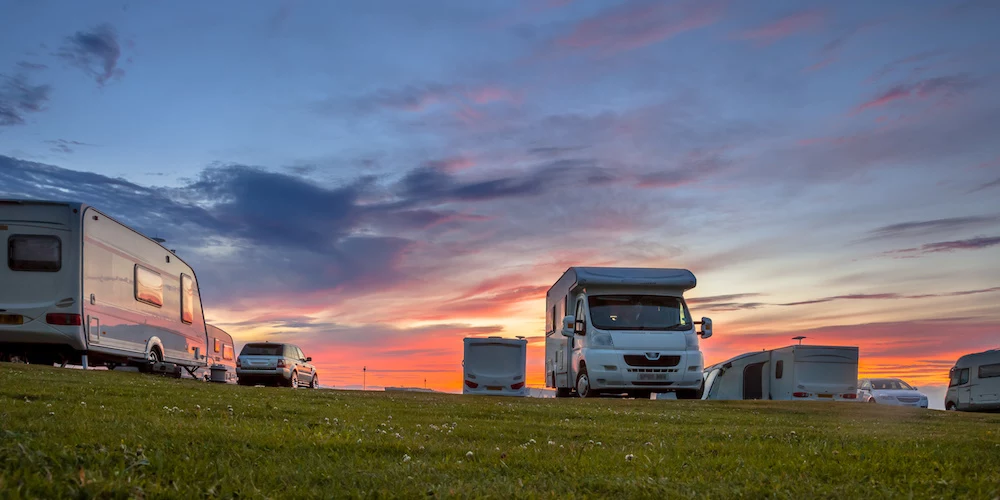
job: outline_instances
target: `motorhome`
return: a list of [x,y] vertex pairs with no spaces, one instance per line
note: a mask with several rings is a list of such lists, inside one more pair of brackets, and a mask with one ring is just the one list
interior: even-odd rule
[[0,265],[0,356],[43,364],[63,363],[115,367],[128,364],[144,369],[179,374],[182,367],[193,373],[206,365],[207,336],[196,274],[188,264],[165,247],[92,207],[79,203],[21,200],[0,200],[0,238],[6,241],[6,265]]
[[207,325],[208,343],[208,365],[206,369],[206,379],[212,382],[229,383],[237,383],[237,378],[233,337],[223,330],[213,325]]
[[464,338],[463,381],[463,394],[481,394],[511,396],[527,396],[528,392],[526,385],[526,366],[527,340],[522,337],[514,338],[490,337],[486,338]]
[[[697,399],[702,381],[703,358],[698,337],[708,339],[713,333],[710,318],[693,321],[682,294],[696,286],[695,276],[687,269],[587,267],[570,267],[548,291],[546,297],[546,333],[545,376],[546,386],[555,389],[556,397],[592,397],[604,394],[626,394],[647,399],[653,393],[675,392],[679,399]],[[701,324],[701,330],[696,333],[695,324]]]
[[746,353],[723,362],[704,368],[704,393],[702,398],[708,400],[812,400],[857,401],[857,392],[859,347],[808,345],[795,345],[777,349]]
[[960,357],[950,372],[950,381],[945,400],[945,409],[950,410],[973,411],[986,411],[995,412],[1000,411],[1000,349],[993,349]]

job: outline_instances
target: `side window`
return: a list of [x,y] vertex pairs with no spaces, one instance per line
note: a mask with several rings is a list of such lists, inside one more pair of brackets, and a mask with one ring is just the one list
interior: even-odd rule
[[[194,322],[194,280],[189,276],[182,274],[181,277],[181,321],[189,324]],[[218,346],[216,346],[215,352],[219,352]]]
[[953,368],[950,373],[949,387],[955,386],[959,385],[960,374],[960,370]]
[[978,372],[978,378],[989,378],[1000,377],[1000,364],[991,364],[989,365],[983,365],[979,367]]
[[214,340],[214,350],[215,354],[220,352],[221,343],[220,339],[216,338]]
[[285,344],[283,352],[283,356],[287,358],[296,358],[295,347],[290,345]]
[[775,378],[777,379],[781,379],[783,375],[783,360],[778,360],[775,365]]
[[57,236],[43,235],[11,235],[8,240],[8,267],[14,271],[57,272],[61,269],[61,241]]
[[551,324],[552,332],[559,330],[558,326],[561,320],[560,318],[557,318],[557,306],[553,304],[551,313],[552,317]]
[[135,265],[135,300],[159,307],[163,306],[163,281],[161,276],[157,273],[142,266]]
[[963,385],[969,382],[970,370],[971,369],[965,368],[967,369],[962,369],[960,374],[959,385]]
[[862,383],[861,388],[863,390],[871,390],[871,382],[868,380],[866,380]]

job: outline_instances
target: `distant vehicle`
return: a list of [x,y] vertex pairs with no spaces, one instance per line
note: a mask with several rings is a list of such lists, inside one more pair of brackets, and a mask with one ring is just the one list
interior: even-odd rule
[[233,337],[225,331],[213,325],[207,325],[209,348],[209,364],[207,368],[206,379],[213,382],[228,383],[236,383],[237,379]]
[[900,406],[907,406],[923,408],[928,408],[928,399],[926,395],[918,391],[916,387],[911,386],[903,380],[896,378],[869,378],[859,380],[858,399],[862,402]]
[[703,400],[814,400],[857,401],[857,383],[859,351],[858,347],[806,345],[795,345],[777,349],[746,353],[721,363],[707,367],[704,371],[705,378]]
[[[571,267],[549,290],[546,297],[546,342],[545,371],[546,387],[555,388],[557,397],[567,397],[574,393],[580,397],[627,393],[633,396],[648,399],[652,392],[675,392],[679,399],[697,399],[702,381],[703,358],[699,345],[699,335],[705,339],[712,335],[711,319],[693,321],[682,294],[696,285],[695,276],[686,269],[670,269]],[[696,333],[695,324],[701,323],[702,330]]]
[[206,365],[207,338],[198,283],[194,270],[166,247],[93,208],[81,203],[26,200],[0,200],[0,238],[4,239],[5,264],[0,264],[0,359],[16,359],[39,364],[60,364],[105,365],[112,369],[121,365],[137,365],[140,369],[166,372],[179,376],[182,367],[192,374]]
[[950,381],[945,400],[945,409],[950,410],[973,411],[1000,411],[1000,348],[966,355],[959,358],[950,372]]
[[526,352],[527,340],[520,338],[515,339],[496,337],[487,338],[465,338],[463,368],[464,375],[463,394],[483,394],[513,396],[527,396],[528,392],[526,385]]
[[263,342],[265,343],[247,343],[242,349],[236,364],[238,385],[277,384],[295,387],[306,385],[311,388],[319,388],[319,379],[315,367],[311,364],[312,358],[305,355],[298,346],[292,344]]

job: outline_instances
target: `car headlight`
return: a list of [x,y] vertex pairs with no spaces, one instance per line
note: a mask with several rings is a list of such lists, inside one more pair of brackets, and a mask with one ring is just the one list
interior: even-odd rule
[[612,338],[610,333],[595,333],[591,335],[590,341],[590,345],[596,347],[614,347],[613,345]]

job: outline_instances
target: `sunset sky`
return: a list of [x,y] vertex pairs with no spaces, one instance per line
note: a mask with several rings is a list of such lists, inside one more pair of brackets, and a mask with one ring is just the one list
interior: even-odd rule
[[987,0],[952,2],[925,0],[822,2],[786,1],[356,1],[75,2],[0,0],[0,196],[83,200],[175,248],[198,273],[207,318],[239,340],[295,341],[316,360],[325,385],[359,386],[364,365],[371,386],[404,385],[460,391],[463,336],[528,336],[530,384],[542,386],[544,293],[569,265],[689,268],[699,279],[688,300],[693,315],[713,318],[716,336],[701,343],[709,364],[746,351],[785,346],[802,334],[808,343],[860,346],[862,375],[900,376],[919,386],[941,386],[958,355],[1000,346],[1000,30],[1000,3]]

